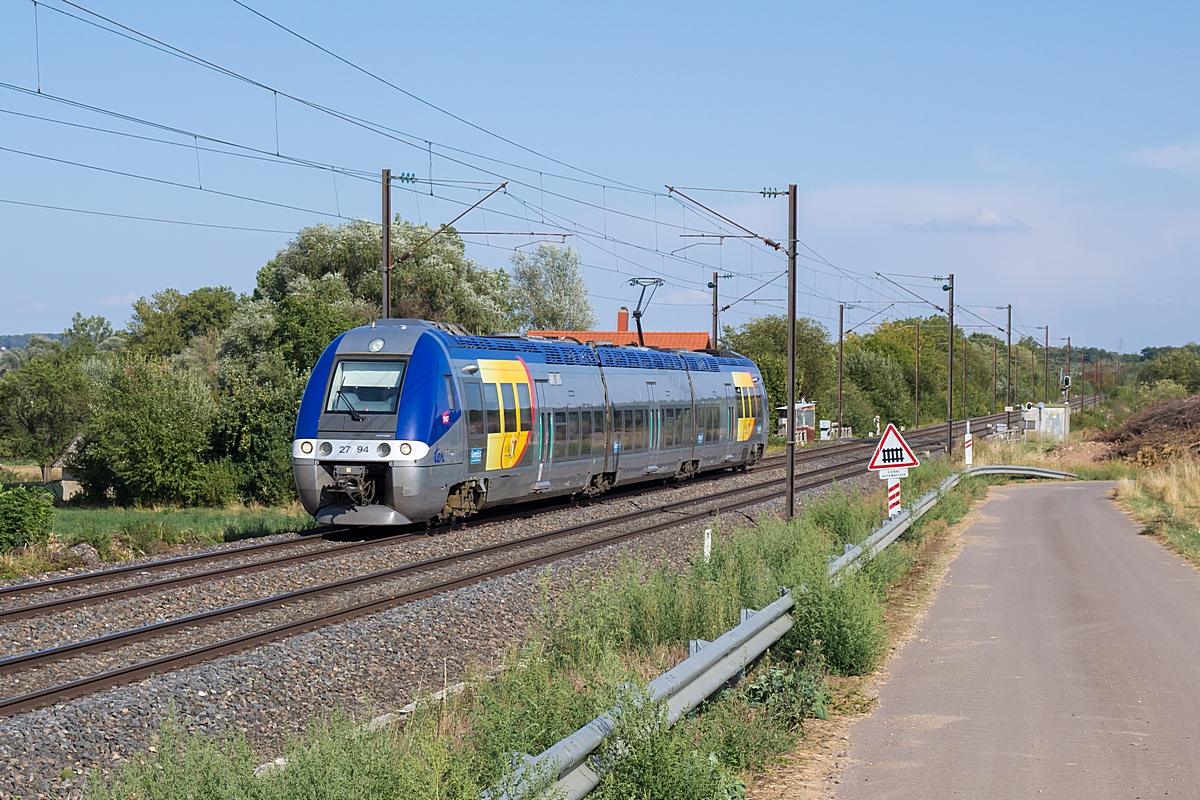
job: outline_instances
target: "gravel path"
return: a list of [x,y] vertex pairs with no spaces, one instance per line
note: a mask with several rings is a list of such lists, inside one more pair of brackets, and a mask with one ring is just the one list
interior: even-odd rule
[[[492,665],[525,636],[539,592],[537,577],[546,570],[559,588],[579,568],[610,569],[623,549],[638,550],[651,560],[683,566],[705,525],[696,523],[433,597],[224,658],[0,722],[0,796],[80,796],[82,780],[63,781],[64,767],[81,775],[93,767],[107,773],[144,746],[170,705],[187,728],[212,733],[232,730],[248,733],[255,745],[270,752],[315,716],[339,707],[370,715],[371,709],[390,710],[406,703],[423,687],[441,686],[444,669],[452,682],[473,665]],[[513,536],[512,526],[521,525],[520,536],[551,529],[624,510],[768,479],[773,471],[763,470],[753,474],[731,476],[718,484],[693,483],[645,496],[553,512],[528,520],[512,521],[420,541],[426,548],[421,557],[464,547],[460,535],[475,539],[472,546]],[[126,659],[153,652],[154,642],[52,665],[24,676],[6,676],[2,694],[11,695],[19,680],[55,682],[50,671],[71,663],[70,673],[78,675],[96,665],[86,659]],[[780,500],[744,509],[750,517],[779,510]],[[260,617],[229,621],[227,633],[241,625],[262,626]],[[201,632],[183,632],[170,638],[173,646]],[[79,609],[47,619],[57,619],[94,610]],[[737,526],[743,515],[727,517],[726,524]],[[874,480],[849,480],[874,488]],[[429,572],[413,580],[424,582],[435,576]],[[208,584],[191,588],[203,595]],[[386,557],[372,551],[371,559]]]

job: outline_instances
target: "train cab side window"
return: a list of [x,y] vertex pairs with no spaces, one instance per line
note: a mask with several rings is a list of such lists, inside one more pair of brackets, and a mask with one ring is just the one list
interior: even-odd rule
[[445,387],[447,398],[447,409],[452,412],[457,410],[456,400],[453,379],[450,374],[444,374]]
[[483,404],[481,388],[478,383],[467,383],[466,388],[468,407],[468,417],[469,435],[484,435]]
[[498,389],[496,384],[487,383],[483,385],[485,400],[487,434],[501,433]]
[[580,451],[581,455],[590,455],[592,450],[593,424],[593,412],[590,410],[581,411],[581,447]]
[[568,444],[567,457],[577,457],[580,453],[580,413],[577,411],[569,411],[567,431]]
[[554,413],[553,452],[554,458],[558,459],[565,457],[567,450],[567,415],[565,411],[559,411]]
[[512,433],[517,431],[517,414],[513,386],[512,384],[505,383],[500,385],[502,395],[504,427],[505,432]]
[[516,384],[517,398],[520,417],[520,429],[527,432],[532,430],[532,412],[529,388],[528,384]]

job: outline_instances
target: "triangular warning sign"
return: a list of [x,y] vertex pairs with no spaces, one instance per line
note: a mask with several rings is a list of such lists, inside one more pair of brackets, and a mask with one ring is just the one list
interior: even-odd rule
[[880,440],[868,466],[868,470],[877,470],[913,467],[919,466],[919,461],[894,424],[889,424]]

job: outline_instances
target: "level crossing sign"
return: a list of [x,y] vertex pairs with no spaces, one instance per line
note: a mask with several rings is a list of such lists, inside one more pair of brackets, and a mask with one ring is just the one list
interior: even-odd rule
[[[919,466],[919,461],[894,424],[889,424],[886,429],[868,465],[869,470],[879,472],[881,478],[907,476],[907,468]],[[886,474],[894,471],[900,473],[895,475]]]
[[919,461],[894,424],[889,423],[868,465],[868,469],[877,473],[881,479],[887,479],[888,497],[888,517],[893,518],[901,511],[901,500],[899,479],[907,477],[909,468],[919,466]]

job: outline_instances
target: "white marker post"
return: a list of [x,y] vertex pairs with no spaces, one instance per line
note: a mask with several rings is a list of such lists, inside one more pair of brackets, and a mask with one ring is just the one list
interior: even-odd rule
[[971,466],[973,461],[973,435],[969,430],[964,436],[964,458],[966,466]]
[[894,425],[889,423],[868,465],[868,470],[875,471],[881,479],[887,480],[888,496],[888,513],[890,519],[899,513],[901,506],[900,479],[908,476],[909,468],[919,466],[919,461]]

